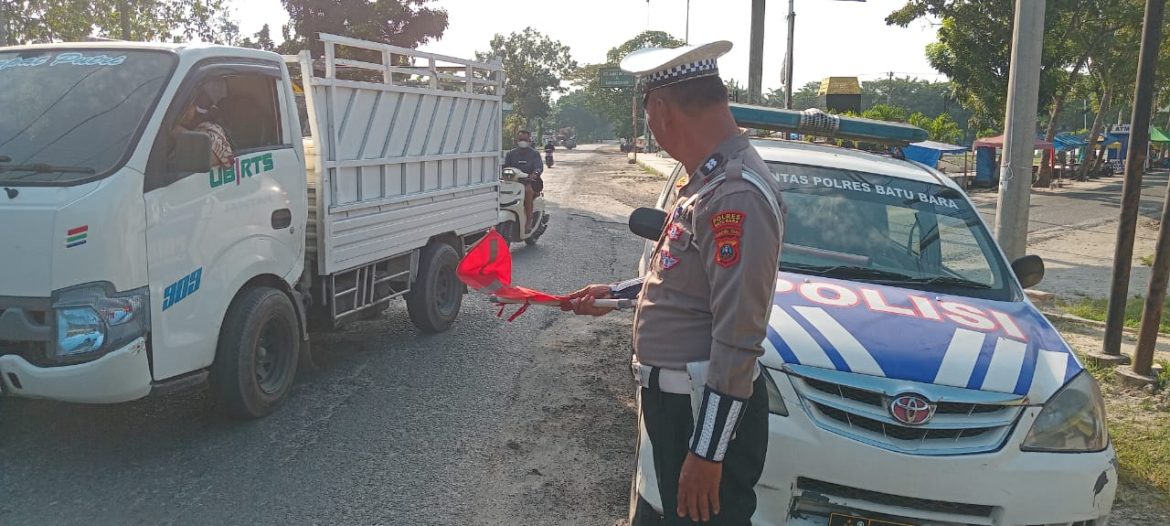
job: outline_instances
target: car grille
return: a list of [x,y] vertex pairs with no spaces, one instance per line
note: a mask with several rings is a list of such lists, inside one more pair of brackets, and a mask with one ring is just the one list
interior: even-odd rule
[[[922,394],[937,404],[933,418],[924,425],[908,426],[893,419],[888,410],[892,398],[903,391],[908,382],[840,372],[831,380],[796,374],[790,376],[808,414],[820,428],[882,448],[903,453],[925,455],[947,455],[974,454],[996,450],[1005,442],[1023,407],[1015,403],[988,403],[980,392],[951,388],[944,402],[929,394],[933,386],[923,386]],[[971,393],[969,401],[962,398],[963,392]]]

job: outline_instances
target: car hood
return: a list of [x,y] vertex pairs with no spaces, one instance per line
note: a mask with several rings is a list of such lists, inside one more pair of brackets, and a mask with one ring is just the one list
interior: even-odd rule
[[783,272],[779,272],[762,364],[779,368],[788,363],[909,381],[1026,396],[1029,403],[1042,404],[1083,368],[1064,341],[1048,320],[1029,301],[1002,302]]

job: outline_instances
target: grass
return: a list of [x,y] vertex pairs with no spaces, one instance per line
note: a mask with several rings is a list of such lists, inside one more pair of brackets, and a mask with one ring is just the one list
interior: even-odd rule
[[655,177],[662,178],[663,174],[651,167],[646,164],[639,161],[638,165],[644,173]]
[[[1088,298],[1082,298],[1074,300],[1058,300],[1058,306],[1066,312],[1073,315],[1092,320],[1105,321],[1108,305],[1108,299]],[[1140,324],[1145,299],[1139,296],[1134,296],[1128,300],[1125,310],[1125,327],[1137,328]],[[1159,332],[1170,332],[1170,296],[1164,301],[1160,324]]]
[[1115,369],[1107,365],[1098,365],[1082,356],[1082,362],[1088,371],[1102,384],[1105,395],[1110,436],[1119,460],[1121,480],[1127,493],[1137,493],[1154,496],[1165,508],[1170,509],[1170,451],[1170,405],[1165,398],[1158,399],[1170,386],[1170,362],[1159,360],[1164,370],[1159,374],[1158,395],[1137,394],[1117,385]]
[[1154,259],[1154,255],[1146,255],[1148,256],[1143,256],[1138,259],[1144,266],[1149,267],[1153,266]]
[[1166,439],[1170,431],[1170,411],[1156,411],[1149,414],[1148,418],[1136,419],[1119,418],[1116,414],[1110,417],[1110,436],[1113,442],[1121,468],[1121,478],[1128,484],[1152,487],[1155,493],[1165,496],[1170,496],[1170,469],[1165,469],[1170,463],[1170,439]]

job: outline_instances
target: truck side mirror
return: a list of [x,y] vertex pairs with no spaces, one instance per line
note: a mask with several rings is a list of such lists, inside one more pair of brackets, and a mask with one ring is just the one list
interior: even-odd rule
[[1027,255],[1012,261],[1012,270],[1016,275],[1022,287],[1026,289],[1031,287],[1041,282],[1044,276],[1045,268],[1042,258],[1036,255]]
[[629,218],[629,227],[632,233],[649,240],[656,241],[660,239],[665,225],[667,215],[665,211],[654,208],[641,207],[633,211]]
[[167,163],[168,172],[175,173],[206,173],[211,171],[210,156],[210,138],[204,133],[187,131],[180,134],[175,137],[174,147]]

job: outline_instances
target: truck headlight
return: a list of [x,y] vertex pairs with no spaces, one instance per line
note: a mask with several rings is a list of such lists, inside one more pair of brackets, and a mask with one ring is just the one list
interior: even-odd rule
[[109,284],[93,284],[68,289],[55,294],[53,305],[56,325],[55,339],[50,358],[59,361],[81,361],[94,358],[105,352],[122,346],[146,334],[149,326],[148,288],[143,288],[123,293],[113,293]]
[[782,416],[788,416],[788,412],[782,396],[774,379],[773,374],[784,374],[784,373],[772,370],[764,367],[762,373],[765,377],[765,381],[767,389],[769,412],[775,414]]
[[1026,451],[1067,452],[1094,452],[1104,450],[1108,444],[1104,402],[1097,383],[1088,372],[1082,372],[1053,396],[1044,406],[1021,446]]

